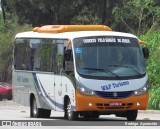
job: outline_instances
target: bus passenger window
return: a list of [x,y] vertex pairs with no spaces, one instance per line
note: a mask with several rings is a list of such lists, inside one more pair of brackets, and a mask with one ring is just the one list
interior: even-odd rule
[[52,70],[52,60],[53,56],[52,58],[53,52],[53,44],[49,43],[42,43],[41,49],[40,53],[41,52],[40,56],[41,55],[40,67],[41,71],[51,72]]
[[18,70],[28,70],[29,68],[28,64],[29,60],[28,56],[29,50],[28,44],[24,42],[25,43],[20,43],[15,45],[15,52],[14,57],[15,55],[14,59],[15,57],[15,69]]
[[54,61],[53,66],[55,74],[60,74],[62,72],[63,64],[63,57],[64,45],[62,44],[55,44],[55,49],[56,49],[54,53],[54,58],[52,59],[54,59],[53,63]]
[[30,39],[29,42],[30,49],[29,60],[29,70],[34,71],[39,71],[40,69],[40,58],[41,60],[40,56],[40,52],[41,40],[37,39]]
[[[33,70],[35,71],[39,71],[40,69],[40,60],[41,62],[40,53],[40,48],[38,48],[34,50],[33,63]],[[31,58],[32,60],[32,57]]]

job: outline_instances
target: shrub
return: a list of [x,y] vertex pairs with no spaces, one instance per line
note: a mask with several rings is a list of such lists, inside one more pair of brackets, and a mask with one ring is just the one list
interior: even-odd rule
[[148,109],[160,109],[160,31],[156,31],[152,32],[149,32],[145,35],[140,36],[140,39],[144,40],[146,42],[150,52],[150,56],[147,62],[146,61],[147,66],[147,70],[149,79],[149,83],[148,84],[150,88],[149,91],[149,104]]

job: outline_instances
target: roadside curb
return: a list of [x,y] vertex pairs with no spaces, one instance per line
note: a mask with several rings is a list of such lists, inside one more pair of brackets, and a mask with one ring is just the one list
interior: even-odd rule
[[139,113],[151,113],[160,114],[160,110],[138,110]]

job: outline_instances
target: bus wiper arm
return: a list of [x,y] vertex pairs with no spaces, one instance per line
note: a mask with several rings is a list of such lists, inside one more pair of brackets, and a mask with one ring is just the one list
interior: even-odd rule
[[124,67],[132,69],[134,71],[139,75],[141,75],[137,70],[130,66],[123,65],[113,64],[114,65],[109,65],[107,66],[120,67]]
[[87,69],[91,70],[100,71],[104,72],[107,71],[111,73],[118,78],[120,78],[118,75],[107,69],[103,69],[95,68],[85,68],[87,67],[83,68],[83,69]]

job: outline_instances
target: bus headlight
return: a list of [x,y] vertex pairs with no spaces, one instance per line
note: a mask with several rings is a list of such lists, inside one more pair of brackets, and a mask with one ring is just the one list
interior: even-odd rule
[[92,90],[80,85],[79,86],[78,84],[77,89],[81,94],[88,95],[95,95],[95,92]]
[[147,92],[148,90],[148,85],[147,84],[145,85],[141,88],[135,91],[135,95],[141,95]]

